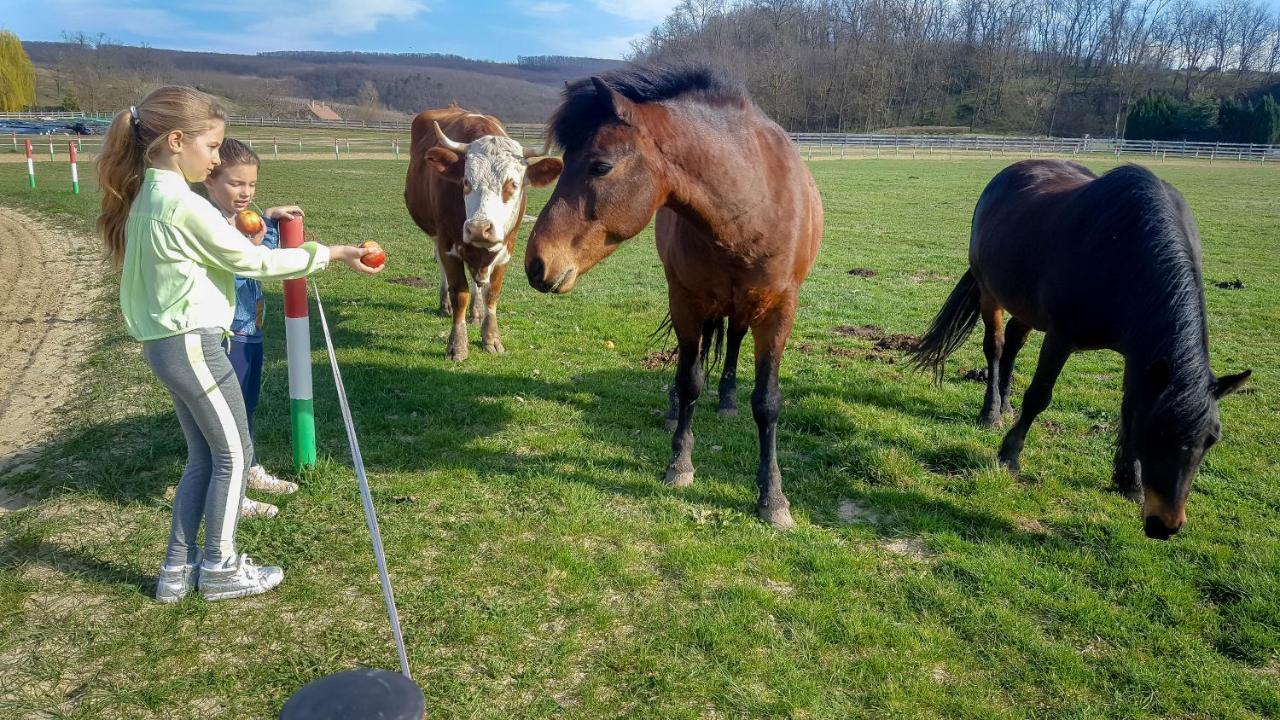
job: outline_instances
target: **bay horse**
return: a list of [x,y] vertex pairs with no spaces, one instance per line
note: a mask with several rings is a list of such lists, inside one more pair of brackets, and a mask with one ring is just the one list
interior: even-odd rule
[[757,514],[778,530],[794,527],[776,458],[776,429],[781,403],[777,374],[796,311],[798,293],[817,255],[823,224],[821,200],[812,177],[786,132],[759,110],[742,87],[703,67],[632,66],[567,85],[549,126],[548,141],[564,149],[564,170],[553,194],[536,221],[526,249],[525,268],[531,286],[542,292],[569,293],[583,274],[645,228],[656,213],[656,242],[667,280],[669,315],[678,343],[676,381],[679,409],[665,484],[680,487],[693,483],[693,411],[706,379],[696,367],[726,324],[729,342],[721,398],[732,397],[737,348],[749,329],[754,339],[756,381],[751,400],[759,441]]
[[1099,176],[1077,162],[1031,159],[1007,167],[993,178],[981,194],[973,214],[968,268],[912,354],[917,365],[940,373],[947,357],[961,345],[980,318],[984,321],[987,386],[980,419],[986,426],[999,426],[1002,414],[1010,411],[1010,387],[1015,359],[1032,329],[1046,333],[1034,376],[1024,395],[1021,412],[1000,446],[999,461],[1016,474],[1027,433],[1036,417],[1048,406],[1055,383],[1071,352],[1109,348],[1125,358],[1121,415],[1112,481],[1128,498],[1141,502],[1146,536],[1166,540],[1186,523],[1185,506],[1194,477],[1208,449],[1222,437],[1217,401],[1242,386],[1251,370],[1218,378],[1210,371],[1199,232],[1185,200],[1177,190],[1140,166],[1123,166]]

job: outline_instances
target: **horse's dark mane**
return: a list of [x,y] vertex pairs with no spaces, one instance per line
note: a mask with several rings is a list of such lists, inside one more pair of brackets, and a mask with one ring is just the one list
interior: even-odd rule
[[1154,410],[1184,428],[1198,428],[1207,418],[1211,408],[1208,389],[1212,376],[1209,368],[1205,303],[1200,263],[1200,247],[1193,220],[1180,194],[1143,167],[1128,165],[1112,170],[1090,184],[1086,193],[1098,193],[1099,203],[1087,203],[1099,210],[1096,227],[1112,229],[1104,237],[1124,236],[1126,232],[1139,239],[1129,260],[1135,271],[1132,279],[1139,289],[1136,295],[1148,299],[1148,307],[1138,310],[1142,319],[1131,327],[1133,346],[1146,349],[1152,361],[1163,359],[1168,363],[1171,386],[1179,391],[1163,393]]
[[[632,64],[599,76],[605,83],[631,101],[644,104],[677,99],[690,99],[708,104],[739,103],[749,100],[744,87],[720,72],[705,66]],[[548,137],[549,142],[566,150],[578,148],[590,140],[600,126],[612,118],[611,112],[601,101],[590,77],[567,83],[562,95],[563,100],[549,122]]]

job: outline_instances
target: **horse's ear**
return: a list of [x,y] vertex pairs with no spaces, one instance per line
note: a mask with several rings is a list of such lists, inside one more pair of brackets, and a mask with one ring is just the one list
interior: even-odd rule
[[597,76],[592,76],[591,80],[602,103],[613,113],[616,118],[626,124],[631,124],[634,116],[635,104],[607,84],[604,80]]
[[1214,381],[1212,392],[1215,398],[1219,399],[1240,389],[1251,376],[1251,370],[1248,369],[1240,373],[1221,377]]
[[1159,395],[1169,384],[1171,376],[1169,361],[1163,357],[1151,363],[1146,370],[1144,377],[1144,381],[1149,391],[1155,396]]

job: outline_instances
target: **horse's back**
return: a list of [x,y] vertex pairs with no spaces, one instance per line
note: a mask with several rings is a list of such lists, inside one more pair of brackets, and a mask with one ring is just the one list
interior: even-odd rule
[[1046,330],[1051,326],[1067,327],[1080,337],[1080,346],[1112,346],[1117,340],[1123,312],[1136,306],[1141,289],[1134,279],[1148,272],[1155,260],[1168,254],[1188,252],[1199,267],[1198,240],[1190,214],[1177,191],[1144,168],[1126,165],[1099,176],[1079,164],[1063,161],[1026,161],[1006,168],[987,185],[975,209],[970,244],[970,268],[988,302],[996,304],[1037,329]]

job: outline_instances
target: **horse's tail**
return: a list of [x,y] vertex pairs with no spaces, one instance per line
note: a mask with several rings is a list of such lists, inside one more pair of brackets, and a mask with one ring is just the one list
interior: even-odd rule
[[[703,341],[704,347],[700,360],[705,372],[717,366],[722,358],[725,334],[728,322],[727,318],[721,318],[716,321],[709,335],[704,335]],[[651,347],[655,342],[661,345],[663,353],[668,351],[668,344],[674,332],[673,321],[669,311],[660,324],[649,336],[649,343]],[[677,356],[672,354],[672,360]]]
[[946,302],[933,321],[928,331],[907,354],[916,368],[932,370],[936,382],[941,380],[946,360],[965,341],[980,317],[980,290],[970,270],[966,271],[950,294]]

